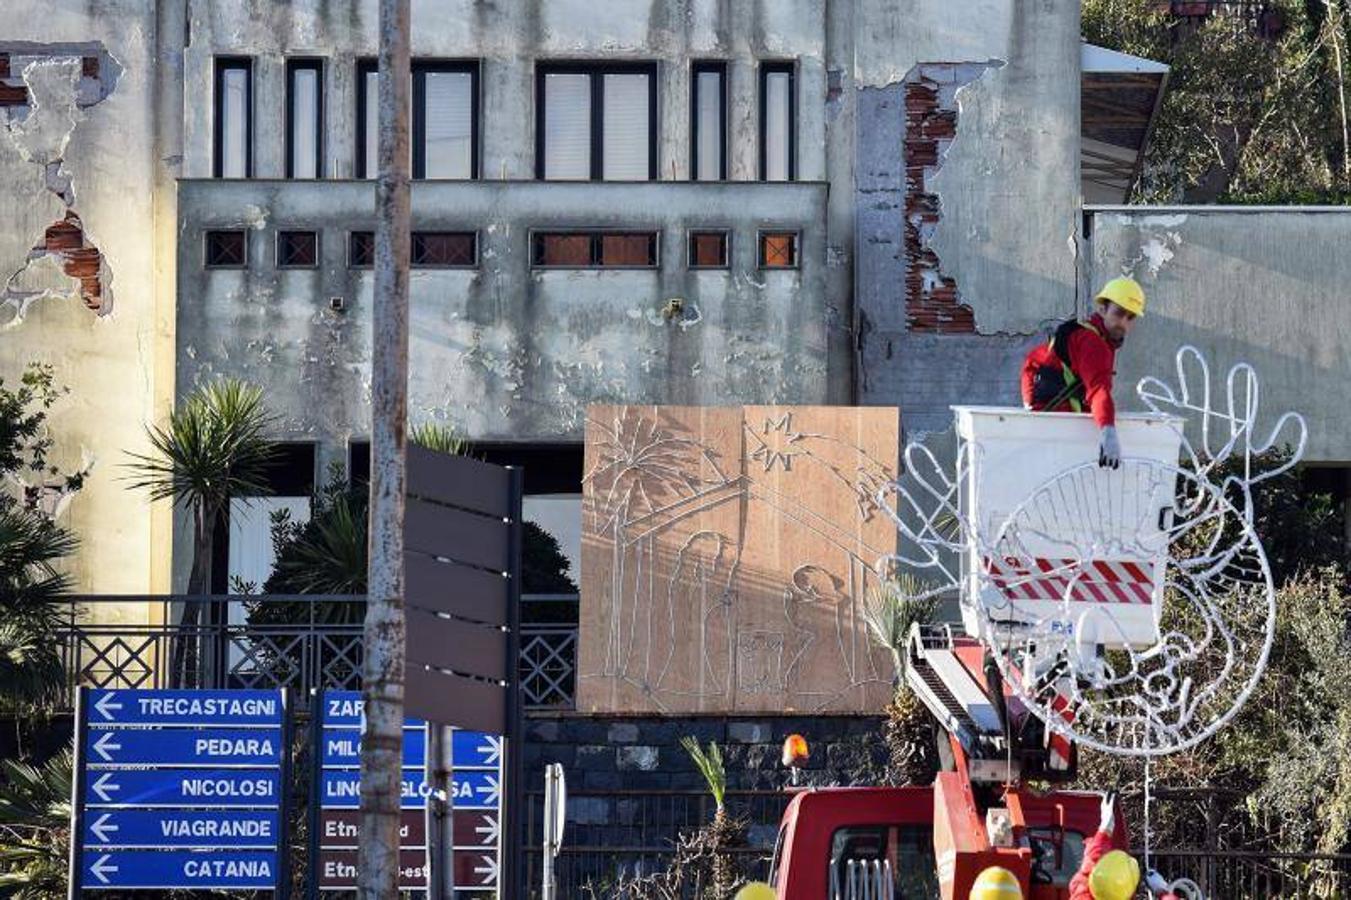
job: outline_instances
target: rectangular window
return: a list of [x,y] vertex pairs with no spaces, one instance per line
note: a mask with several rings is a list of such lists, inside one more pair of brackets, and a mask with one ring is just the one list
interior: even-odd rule
[[411,266],[416,267],[474,267],[477,261],[477,232],[413,232],[411,236]]
[[246,178],[252,175],[252,108],[251,85],[252,63],[248,58],[217,58],[216,63],[214,85],[214,132],[213,173],[216,178]]
[[247,241],[246,232],[242,230],[218,230],[205,232],[205,265],[210,268],[241,268],[247,265]]
[[796,178],[795,94],[794,67],[792,63],[763,63],[760,72],[760,167],[761,181],[790,181]]
[[722,230],[716,231],[690,231],[689,236],[689,259],[688,264],[690,268],[727,268],[729,257],[729,232]]
[[375,239],[374,232],[368,231],[354,231],[349,234],[348,253],[348,267],[353,268],[368,268],[373,267],[375,252]]
[[414,62],[412,69],[413,112],[412,125],[413,177],[420,179],[471,179],[477,177],[477,148],[478,66],[474,63]]
[[532,265],[539,267],[580,268],[655,268],[658,262],[658,231],[631,232],[609,231],[575,232],[541,232],[532,233]]
[[654,64],[541,64],[537,74],[537,177],[546,180],[652,180],[656,178],[656,69]]
[[708,181],[727,180],[726,140],[726,64],[718,62],[701,62],[693,64],[691,81],[691,180]]
[[294,59],[287,62],[286,178],[313,179],[323,177],[323,62],[315,59]]
[[[470,179],[478,177],[478,63],[472,62],[415,61],[412,65],[411,103],[411,155],[412,177],[416,179]],[[360,60],[357,65],[356,178],[376,178],[378,164],[378,73],[376,60]]]
[[759,266],[766,269],[785,268],[796,268],[798,264],[798,236],[797,232],[779,231],[766,231],[759,234]]
[[318,232],[313,231],[279,231],[277,238],[277,264],[279,268],[315,268],[318,264],[319,250]]

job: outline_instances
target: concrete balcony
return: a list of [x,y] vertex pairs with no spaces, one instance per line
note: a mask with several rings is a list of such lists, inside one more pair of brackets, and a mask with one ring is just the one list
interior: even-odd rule
[[[414,268],[411,277],[411,417],[447,421],[473,439],[578,440],[588,403],[716,404],[825,403],[829,379],[849,379],[849,372],[827,372],[826,184],[734,182],[423,182],[413,183],[412,215],[414,231],[477,231],[477,264],[467,268]],[[229,374],[266,386],[270,403],[292,434],[339,440],[368,431],[373,271],[348,265],[349,233],[374,230],[374,185],[367,181],[186,180],[179,183],[178,226],[177,376],[180,393],[200,379]],[[550,229],[619,229],[657,232],[657,262],[650,268],[545,268],[531,265],[531,232]],[[217,229],[247,230],[247,264],[233,269],[205,267],[204,234]],[[726,229],[731,233],[727,268],[709,269],[688,266],[688,232],[694,229]],[[291,228],[319,232],[319,264],[309,269],[277,266],[277,232]],[[799,234],[796,268],[761,268],[757,251],[762,229]]]

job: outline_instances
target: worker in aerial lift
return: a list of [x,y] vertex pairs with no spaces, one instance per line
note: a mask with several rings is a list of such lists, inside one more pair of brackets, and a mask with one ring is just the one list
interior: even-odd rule
[[[1140,882],[1140,867],[1138,861],[1125,851],[1113,848],[1113,836],[1115,817],[1115,795],[1110,792],[1104,795],[1100,812],[1100,824],[1097,833],[1085,842],[1083,858],[1079,870],[1070,882],[1070,900],[1133,900]],[[1158,872],[1152,870],[1147,873],[1146,884],[1155,900],[1179,900],[1166,881]]]
[[1115,426],[1115,410],[1112,395],[1115,354],[1145,310],[1145,295],[1140,285],[1129,277],[1119,277],[1108,281],[1094,299],[1098,308],[1087,321],[1072,319],[1060,325],[1047,343],[1036,347],[1026,355],[1021,374],[1021,392],[1025,407],[1029,410],[1091,412],[1100,431],[1099,465],[1114,468],[1120,465],[1121,449]]

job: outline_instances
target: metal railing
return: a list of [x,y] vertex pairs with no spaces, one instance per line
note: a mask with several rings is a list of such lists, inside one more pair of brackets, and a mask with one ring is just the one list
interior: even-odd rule
[[[214,596],[204,599],[189,595],[98,595],[73,598],[59,643],[72,690],[78,686],[128,688],[285,688],[305,696],[312,689],[360,689],[363,650],[362,635],[363,597],[350,595],[294,595]],[[526,708],[571,709],[574,701],[577,627],[569,624],[526,625],[522,628],[519,670]],[[150,618],[152,622],[118,623],[118,607],[133,608],[138,619]],[[198,603],[201,622],[181,625],[185,607]]]

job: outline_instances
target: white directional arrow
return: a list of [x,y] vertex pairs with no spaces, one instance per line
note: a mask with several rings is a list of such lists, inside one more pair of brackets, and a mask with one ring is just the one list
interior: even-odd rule
[[105,854],[100,856],[90,868],[91,873],[95,875],[103,884],[108,884],[111,880],[107,877],[107,873],[116,873],[119,867],[115,865],[107,865],[111,857]]
[[104,732],[93,745],[93,749],[102,757],[103,761],[111,761],[113,757],[112,753],[121,750],[123,746],[118,743],[113,743],[115,736],[113,732]]
[[479,856],[480,862],[475,865],[473,871],[475,875],[483,876],[481,884],[486,885],[496,884],[498,877],[498,863],[495,857],[486,855]]
[[493,736],[485,736],[485,743],[480,745],[476,748],[478,752],[486,754],[485,764],[495,764],[500,762],[502,747],[502,738]]
[[110,813],[104,813],[94,822],[90,825],[90,829],[100,843],[109,843],[108,833],[115,832],[120,830],[120,826],[107,824],[112,817]]
[[98,701],[95,702],[94,707],[99,713],[105,721],[111,721],[115,718],[112,712],[123,708],[123,704],[115,702],[116,694],[111,692],[101,696]]
[[112,773],[105,772],[93,783],[92,789],[99,797],[104,802],[108,802],[111,798],[109,794],[120,791],[120,786],[114,783],[110,783],[110,779],[113,777]]
[[495,817],[485,815],[482,824],[475,827],[475,833],[484,836],[481,842],[485,845],[497,842],[500,831],[499,823]]
[[492,775],[488,775],[486,779],[486,785],[482,791],[486,796],[485,803],[490,806],[494,806],[499,804],[500,792],[500,787],[498,783],[498,779]]

